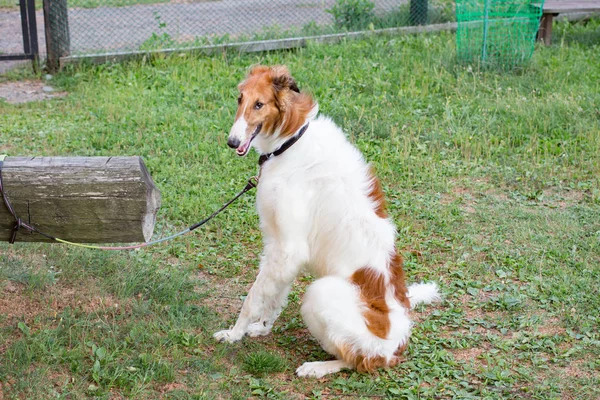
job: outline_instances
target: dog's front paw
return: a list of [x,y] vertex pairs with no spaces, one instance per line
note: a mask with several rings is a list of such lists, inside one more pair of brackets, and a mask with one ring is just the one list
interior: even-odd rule
[[230,329],[232,330],[223,330],[215,333],[213,336],[218,342],[224,342],[233,343],[238,341],[242,339],[243,335],[244,334],[238,334],[234,332],[234,330]]
[[253,323],[249,325],[247,333],[248,336],[253,337],[265,336],[269,334],[271,331],[271,326],[263,324],[264,323],[256,322],[258,323]]

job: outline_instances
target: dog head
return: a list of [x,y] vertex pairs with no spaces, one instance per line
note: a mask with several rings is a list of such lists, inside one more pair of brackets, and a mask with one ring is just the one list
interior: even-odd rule
[[239,156],[245,156],[251,147],[255,147],[260,153],[266,153],[271,151],[281,139],[291,136],[299,130],[308,118],[312,118],[316,113],[316,105],[310,96],[300,92],[296,83],[285,66],[255,66],[251,70],[245,80],[239,84],[238,88],[240,92],[238,99],[238,106],[234,124],[231,128],[227,143],[229,147],[234,148]]

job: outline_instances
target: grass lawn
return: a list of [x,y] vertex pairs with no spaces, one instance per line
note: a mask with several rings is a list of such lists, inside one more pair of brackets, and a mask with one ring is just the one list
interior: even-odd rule
[[600,294],[600,20],[583,25],[557,24],[553,47],[537,47],[530,69],[513,75],[454,67],[454,35],[448,34],[377,38],[268,54],[230,54],[209,58],[184,55],[141,62],[70,69],[54,78],[54,84],[70,93],[66,98],[22,105],[0,104],[0,151],[13,155],[142,155],[164,197],[156,233],[159,237],[201,219],[244,186],[246,179],[256,172],[256,154],[240,160],[225,144],[236,106],[236,85],[253,63],[287,63],[303,90],[313,92],[323,112],[340,124],[377,170],[385,188],[391,215],[398,226],[397,247],[405,253],[408,281],[435,280],[442,286],[444,302],[414,311],[415,326],[404,364],[370,375],[346,372],[319,380],[296,379],[292,371],[304,361],[328,359],[308,333],[297,311],[310,276],[300,278],[272,335],[231,345],[213,343],[212,333],[232,324],[256,272],[261,243],[253,196],[246,196],[213,222],[181,240],[140,251],[113,253],[42,244],[0,244],[0,398],[165,398],[178,399],[267,397],[285,399],[322,398],[480,398],[591,399],[600,397]]

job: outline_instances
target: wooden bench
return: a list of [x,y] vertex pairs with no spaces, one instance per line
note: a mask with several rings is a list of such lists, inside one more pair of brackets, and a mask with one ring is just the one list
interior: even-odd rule
[[600,12],[600,0],[547,0],[544,2],[542,16],[538,32],[537,39],[543,41],[545,45],[551,45],[551,38],[553,18],[559,14],[579,12]]

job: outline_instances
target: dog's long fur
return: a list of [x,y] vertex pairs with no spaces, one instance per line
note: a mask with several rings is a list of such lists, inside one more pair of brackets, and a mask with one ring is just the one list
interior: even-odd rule
[[284,153],[265,162],[262,167],[257,192],[257,206],[264,239],[264,249],[260,262],[260,272],[245,301],[235,327],[214,334],[216,340],[233,342],[241,339],[244,335],[257,336],[268,334],[285,304],[291,286],[296,276],[305,268],[318,278],[306,291],[301,311],[307,327],[326,351],[336,357],[336,361],[308,362],[297,368],[297,375],[319,377],[346,368],[367,371],[396,364],[407,343],[410,333],[409,309],[418,303],[429,303],[439,298],[438,287],[434,283],[406,286],[401,257],[395,249],[395,227],[387,215],[382,190],[379,182],[359,151],[349,143],[344,134],[329,118],[317,116],[318,106],[309,95],[301,93],[286,67],[256,66],[239,86],[240,93],[238,110],[227,143],[243,156],[253,147],[261,154],[275,151],[309,123],[304,135]]

